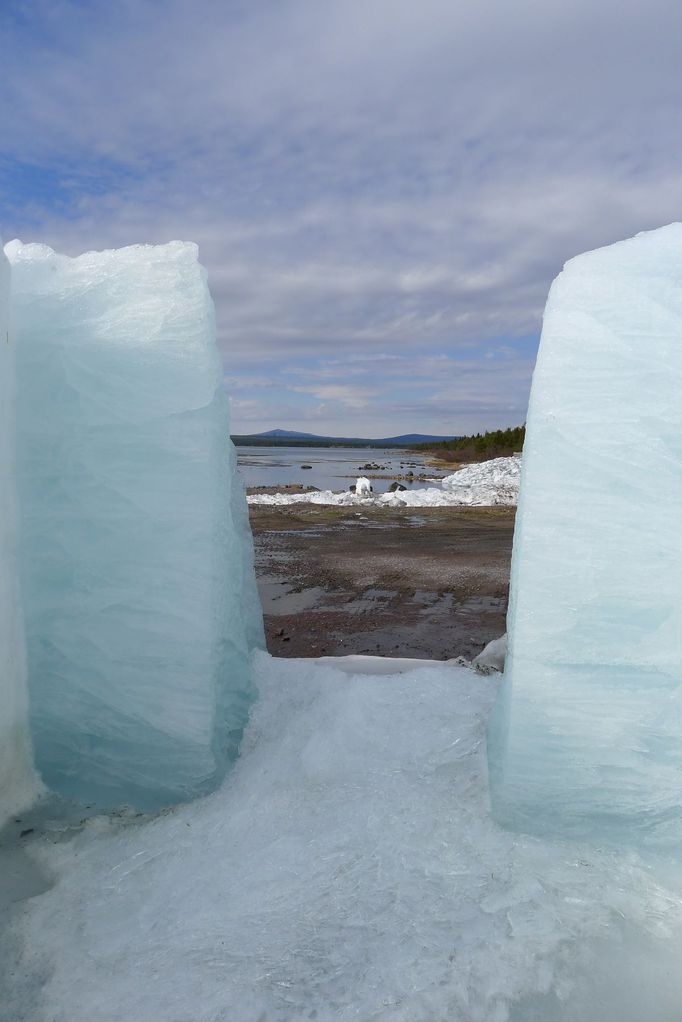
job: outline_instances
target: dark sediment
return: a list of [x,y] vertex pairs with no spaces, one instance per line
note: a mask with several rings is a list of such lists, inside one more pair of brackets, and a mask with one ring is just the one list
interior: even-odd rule
[[491,640],[505,631],[514,512],[511,508],[442,508],[396,509],[291,505],[282,507],[252,506],[250,512],[256,551],[256,566],[264,609],[268,650],[278,656],[344,655],[349,653],[441,659],[463,656],[470,660]]

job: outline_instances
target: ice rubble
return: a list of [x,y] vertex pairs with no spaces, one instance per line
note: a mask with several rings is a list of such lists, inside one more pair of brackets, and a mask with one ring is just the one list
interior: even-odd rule
[[494,742],[497,809],[504,819],[524,827],[557,829],[680,849],[682,842],[682,555],[680,520],[682,505],[682,224],[676,224],[573,259],[553,284],[546,308],[539,356],[533,382],[524,455],[523,484],[514,544],[506,704],[500,708],[498,741]]
[[[460,667],[434,667],[386,677],[349,674],[310,661],[276,660],[259,653],[255,672],[259,691],[238,762],[218,793],[142,823],[100,817],[67,842],[48,836],[32,847],[59,882],[15,914],[12,945],[0,949],[5,960],[14,953],[14,990],[5,1001],[8,1017],[35,1022],[207,1022],[274,1022],[376,1020],[380,1022],[552,1022],[642,1022],[643,1018],[676,1019],[681,994],[676,962],[682,949],[682,901],[673,882],[661,883],[636,856],[516,836],[498,827],[488,814],[484,733],[497,682]],[[606,939],[615,956],[596,953]]]
[[252,693],[250,650],[262,637],[245,503],[230,460],[227,401],[220,390],[222,370],[215,345],[212,303],[194,245],[140,246],[67,258],[46,247],[12,242],[5,248],[11,264],[13,336],[17,376],[17,474],[21,514],[22,610],[27,643],[31,730],[37,765],[46,784],[59,794],[104,808],[128,804],[148,810],[213,788],[236,753]]
[[354,506],[418,507],[516,505],[518,498],[521,458],[516,455],[510,457],[494,459],[490,461],[466,466],[442,480],[441,487],[413,488],[398,492],[379,494],[368,494],[364,485],[361,493],[353,492],[316,491],[290,494],[279,493],[250,495],[247,499],[250,504],[261,505],[288,505],[303,503],[321,505]]

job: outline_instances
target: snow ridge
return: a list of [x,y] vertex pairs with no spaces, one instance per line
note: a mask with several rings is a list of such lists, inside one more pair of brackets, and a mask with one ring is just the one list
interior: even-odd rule
[[250,504],[282,506],[302,503],[331,506],[437,507],[448,506],[515,506],[518,500],[521,462],[521,456],[514,456],[466,466],[442,480],[441,487],[415,488],[393,493],[359,495],[350,491],[336,492],[329,490],[290,494],[284,493],[251,495],[247,499]]

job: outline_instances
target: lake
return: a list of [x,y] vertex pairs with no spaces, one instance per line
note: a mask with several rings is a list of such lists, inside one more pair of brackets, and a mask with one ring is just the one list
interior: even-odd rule
[[[371,481],[376,492],[386,492],[394,476],[404,474],[411,470],[417,475],[425,471],[433,479],[446,474],[427,466],[424,455],[397,449],[282,447],[236,446],[239,471],[247,487],[292,485],[297,484],[314,486],[321,490],[346,490],[361,475],[384,476],[386,480],[376,479]],[[361,467],[369,463],[381,466],[379,470],[368,470]],[[301,465],[310,465],[311,469],[302,469]]]

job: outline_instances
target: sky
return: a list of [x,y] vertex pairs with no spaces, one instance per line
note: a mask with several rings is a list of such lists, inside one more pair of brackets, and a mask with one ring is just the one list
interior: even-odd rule
[[179,238],[198,242],[214,299],[234,432],[249,433],[278,427],[332,435],[385,436],[408,432],[459,434],[523,422],[547,290],[567,258],[682,218],[682,4],[668,0],[494,0],[4,0],[0,6],[0,230],[5,240],[43,241],[66,253]]

